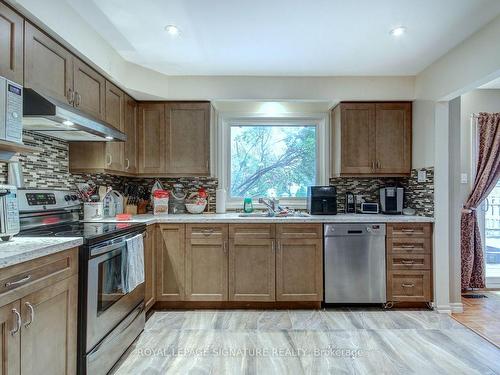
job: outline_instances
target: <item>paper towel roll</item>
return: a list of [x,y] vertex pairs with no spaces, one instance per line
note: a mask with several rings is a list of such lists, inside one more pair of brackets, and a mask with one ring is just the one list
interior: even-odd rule
[[217,189],[216,192],[216,213],[225,213],[226,211],[226,190],[224,189]]

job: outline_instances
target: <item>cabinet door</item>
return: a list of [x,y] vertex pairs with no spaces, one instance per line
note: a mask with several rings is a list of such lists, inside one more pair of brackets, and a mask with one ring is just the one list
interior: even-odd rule
[[321,301],[323,297],[323,246],[322,239],[279,238],[278,243],[278,249],[276,257],[276,301]]
[[375,149],[374,141],[375,131],[375,105],[370,103],[343,103],[341,109],[341,174],[367,174],[374,173]]
[[376,150],[376,174],[410,174],[411,170],[411,133],[412,129],[411,110],[411,103],[378,103],[376,106],[375,146]]
[[159,301],[184,301],[185,293],[184,285],[185,281],[185,226],[174,224],[159,224],[157,236],[157,245],[156,258],[157,266],[156,270],[157,274],[156,281],[156,299]]
[[3,3],[0,3],[0,75],[12,81],[23,84],[23,49],[24,31],[23,18]]
[[[108,81],[106,81],[105,106],[106,109],[105,114],[105,121],[114,127],[118,130],[123,131],[124,129],[125,105],[125,93]],[[124,142],[106,142],[106,169],[120,172],[124,170]]]
[[167,160],[167,173],[173,175],[209,175],[210,121],[210,103],[167,103],[165,107],[166,126],[167,132],[166,136],[167,144],[166,148]]
[[144,242],[144,256],[145,278],[145,307],[147,312],[155,303],[155,290],[156,288],[155,281],[156,269],[155,271],[156,264],[155,260],[156,240],[156,234],[155,225],[151,225],[147,227]]
[[275,301],[275,239],[255,239],[248,237],[238,237],[229,239],[229,300],[234,301]]
[[191,301],[226,301],[228,298],[228,262],[227,239],[227,225],[201,225],[186,225],[186,232],[186,300]]
[[15,311],[21,313],[19,300],[4,306],[0,307],[0,375],[16,375],[20,374],[20,367],[21,353],[20,342],[21,328],[16,332],[11,334],[18,326],[17,316],[16,316]]
[[48,374],[59,375],[76,374],[77,311],[78,276],[74,275],[57,283],[26,296],[21,301],[21,306],[23,319],[21,347],[21,373],[25,375]]
[[166,174],[165,151],[165,105],[162,103],[141,103],[138,108],[139,112],[138,117],[138,151],[139,173],[149,175],[162,174]]
[[137,129],[136,125],[137,113],[137,102],[126,94],[125,117],[125,127],[124,131],[127,136],[127,140],[124,145],[125,151],[125,164],[124,168],[126,172],[134,174],[137,173]]
[[71,53],[32,25],[26,22],[25,25],[25,64],[24,69],[25,79],[24,86],[44,93],[62,102],[73,104],[73,57]]
[[92,69],[87,65],[75,57],[73,60],[73,72],[75,97],[74,106],[92,116],[98,119],[105,120],[105,82],[106,82],[105,78]]

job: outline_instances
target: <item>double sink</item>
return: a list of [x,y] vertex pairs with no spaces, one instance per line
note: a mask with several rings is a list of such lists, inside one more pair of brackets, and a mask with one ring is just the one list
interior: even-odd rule
[[293,212],[285,214],[274,214],[274,215],[269,212],[258,212],[254,213],[241,213],[237,216],[242,217],[253,218],[251,217],[257,218],[274,217],[278,218],[295,217],[310,217],[311,215],[307,213],[303,212]]

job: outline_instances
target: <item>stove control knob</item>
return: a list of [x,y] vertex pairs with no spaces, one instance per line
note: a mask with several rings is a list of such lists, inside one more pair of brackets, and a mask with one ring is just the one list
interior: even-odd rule
[[71,196],[69,195],[65,195],[64,199],[66,200],[64,201],[68,201],[67,202],[71,200]]
[[77,195],[71,195],[71,200],[74,201],[78,200],[78,199]]

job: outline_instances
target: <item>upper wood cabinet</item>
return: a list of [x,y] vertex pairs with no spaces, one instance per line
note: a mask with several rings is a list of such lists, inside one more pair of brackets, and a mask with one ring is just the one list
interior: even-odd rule
[[74,84],[73,88],[75,97],[74,98],[74,106],[92,116],[103,121],[105,119],[106,79],[96,72],[87,65],[75,57],[73,60],[73,72]]
[[210,135],[210,103],[204,102],[148,102],[139,104],[138,126],[139,174],[143,175],[164,176],[188,176],[209,175]]
[[[125,124],[125,108],[126,104],[125,97],[125,93],[117,87],[108,81],[106,81],[105,100],[105,121],[123,133]],[[105,144],[106,150],[105,155],[105,166],[108,170],[120,172],[124,172],[125,168],[124,142],[106,142]]]
[[358,176],[362,175],[393,176],[409,175],[411,171],[411,129],[412,125],[411,112],[411,102],[354,103],[347,102],[338,104],[332,112],[331,168],[333,176]]
[[127,140],[124,145],[124,158],[125,164],[124,168],[125,172],[132,174],[136,174],[138,170],[137,157],[137,103],[134,99],[127,95],[125,97],[125,117],[124,132],[127,136]]
[[25,70],[25,77],[24,86],[28,88],[32,88],[60,101],[73,105],[74,98],[73,85],[73,58],[72,54],[48,36],[29,23],[25,21],[25,54],[24,58]]
[[139,174],[162,175],[166,173],[165,142],[166,133],[165,120],[165,107],[163,103],[139,103],[138,108],[137,131],[138,129],[138,158]]
[[210,103],[188,102],[168,102],[165,106],[166,134],[166,169],[168,174],[173,175],[209,175],[210,141]]
[[6,5],[0,2],[0,75],[12,81],[23,84],[23,58],[24,22],[23,18]]

